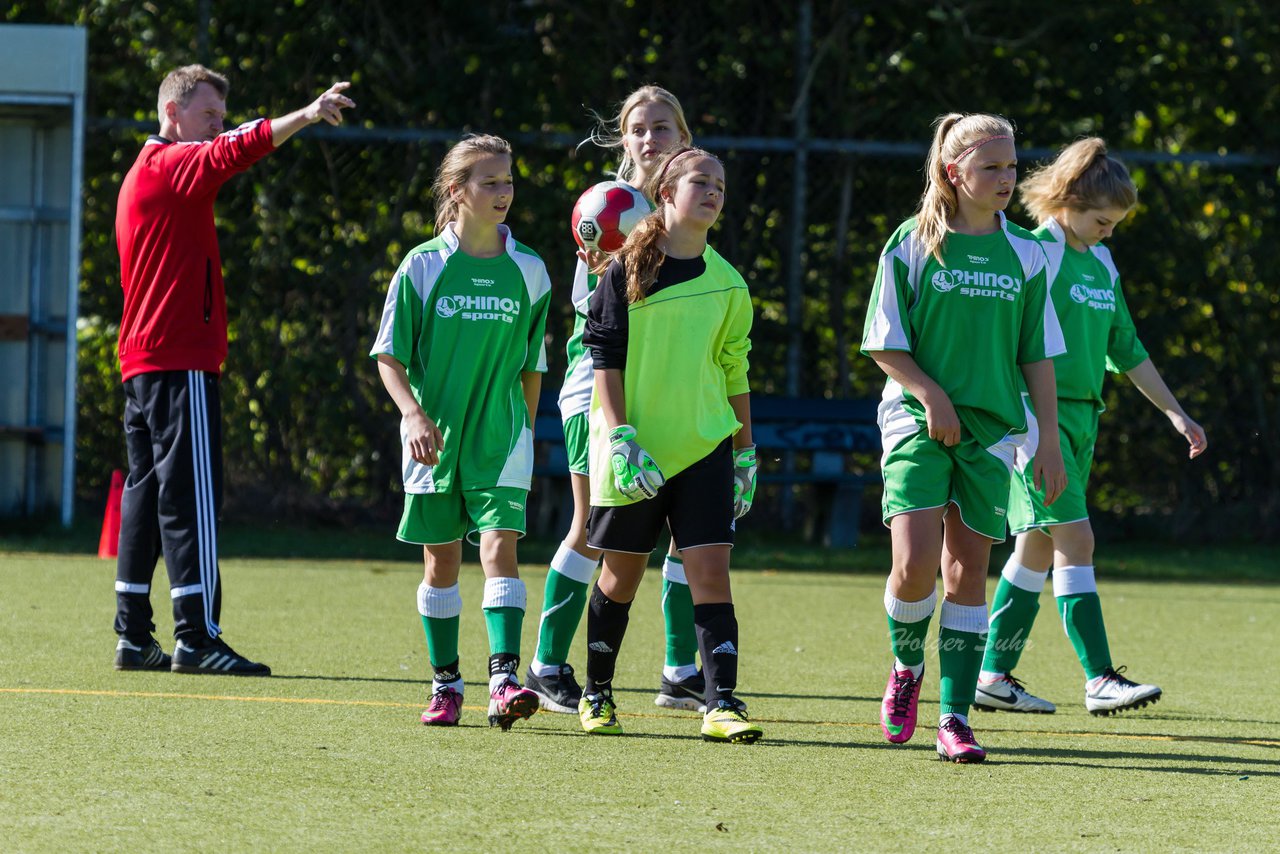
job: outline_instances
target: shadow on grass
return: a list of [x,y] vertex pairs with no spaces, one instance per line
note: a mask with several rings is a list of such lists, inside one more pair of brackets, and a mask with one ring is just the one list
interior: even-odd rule
[[407,684],[416,685],[429,685],[432,680],[429,676],[421,678],[404,678],[318,675],[304,674],[284,674],[276,672],[271,675],[270,680],[346,682]]
[[[419,678],[407,678],[364,676],[347,676],[316,674],[288,674],[276,672],[270,678],[277,680],[389,683],[396,683],[420,685],[431,683],[431,675],[425,675]],[[783,699],[864,702],[879,702],[879,697],[864,697],[843,695],[791,694],[750,692],[741,696],[752,699]],[[656,689],[642,688],[615,687],[612,693],[627,695],[656,695]],[[488,682],[464,680],[464,685],[476,690],[487,690]]]
[[[407,678],[360,676],[341,676],[318,674],[292,674],[274,673],[271,678],[278,680],[385,683],[397,684],[430,685],[431,678],[428,674],[420,678]],[[784,699],[850,702],[879,702],[880,697],[864,697],[848,695],[793,694],[749,692],[742,695],[745,699]],[[612,693],[622,695],[655,695],[657,690],[649,688],[635,688],[615,687]],[[488,682],[464,681],[464,685],[475,690],[487,690]]]
[[[1253,758],[1200,754],[1121,751],[1113,750],[1070,750],[1028,747],[1002,747],[994,750],[996,757],[1024,758],[1037,764],[1092,768],[1109,771],[1124,770],[1221,776],[1262,776],[1280,778],[1280,770],[1273,759]],[[1190,763],[1185,765],[1165,766],[1154,764],[1115,765],[1116,760],[1143,763],[1179,762]]]
[[[1273,732],[1265,735],[1214,736],[1187,735],[1151,732],[1127,732],[1119,733],[1095,731],[1037,730],[1004,729],[986,726],[979,728],[981,732],[1028,734],[1068,737],[1144,740],[1159,742],[1217,744],[1266,749],[1280,749],[1280,734]],[[1247,723],[1270,724],[1263,721],[1248,721]]]
[[[647,739],[667,741],[702,742],[706,741],[700,735],[687,733],[667,733],[639,732],[629,729],[618,735],[594,735],[583,732],[539,727],[534,724],[519,729],[519,731],[544,736],[571,738],[588,738],[594,741]],[[886,743],[872,743],[825,741],[779,738],[773,737],[766,731],[762,739],[750,745],[728,745],[735,748],[752,749],[787,747],[805,747],[845,749],[901,749],[898,745]],[[691,719],[695,724],[697,719]]]

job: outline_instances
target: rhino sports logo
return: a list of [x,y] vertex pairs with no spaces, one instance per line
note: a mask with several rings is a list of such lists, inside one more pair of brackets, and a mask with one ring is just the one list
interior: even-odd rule
[[951,271],[945,270],[938,270],[932,278],[931,283],[935,290],[941,293],[946,293],[954,289],[957,283]]
[[1022,289],[1023,281],[1008,275],[987,272],[945,269],[936,271],[930,281],[933,288],[940,293],[947,293],[959,288],[960,296],[980,298],[993,298],[1014,301]]
[[1075,302],[1095,309],[1114,312],[1116,299],[1114,289],[1102,289],[1089,287],[1081,284],[1073,284],[1069,292],[1071,299]]
[[459,317],[463,320],[474,321],[500,321],[506,323],[514,323],[519,316],[521,309],[520,302],[514,299],[494,296],[481,296],[457,295],[439,297],[436,302],[435,309],[437,316],[443,319]]

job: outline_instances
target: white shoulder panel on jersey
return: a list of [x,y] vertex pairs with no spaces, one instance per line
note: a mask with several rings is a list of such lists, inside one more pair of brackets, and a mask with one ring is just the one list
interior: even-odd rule
[[397,278],[404,277],[410,281],[424,305],[428,302],[435,285],[443,272],[448,255],[442,251],[422,251],[412,253],[404,260]]
[[425,306],[444,267],[444,253],[440,251],[415,251],[405,257],[390,282],[375,342],[370,352],[371,357],[381,354],[394,355],[394,335],[396,310],[399,304],[399,292],[402,284],[406,279],[410,282],[418,297]]
[[[1046,295],[1043,313],[1043,331],[1045,354],[1048,359],[1067,353],[1067,348],[1052,296],[1052,287],[1057,272],[1049,270],[1048,247],[1055,244],[1046,244],[1033,237],[1029,238],[1009,233],[1007,219],[1002,212],[998,212],[1007,239],[1018,254],[1023,266],[1025,276],[1028,281],[1042,270],[1046,272]],[[1058,266],[1060,270],[1062,257],[1060,254]]]
[[[499,225],[500,232],[504,235],[506,251],[511,259],[516,263],[525,285],[531,309],[551,292],[551,283],[544,263],[538,255],[519,247],[507,226]],[[537,343],[538,351],[537,371],[544,373],[547,369],[547,357],[544,337]]]
[[[912,350],[905,331],[900,325],[901,309],[898,303],[898,292],[893,282],[882,282],[870,330],[863,343],[864,348],[870,350]],[[894,260],[900,260],[908,266],[907,284],[913,304],[918,293],[927,255],[913,230],[892,249],[882,255],[880,264],[887,277],[894,276]]]
[[589,272],[586,263],[579,257],[575,267],[571,293],[571,300],[576,312],[585,315],[588,309],[588,304],[591,294],[589,283]]
[[1091,252],[1107,270],[1110,276],[1110,283],[1113,288],[1116,286],[1119,280],[1119,273],[1114,263],[1111,253],[1107,247],[1100,243],[1091,247]]
[[1041,224],[1054,238],[1054,242],[1042,242],[1042,247],[1045,253],[1048,264],[1048,282],[1051,288],[1061,269],[1067,245],[1065,234],[1060,224],[1054,219],[1050,218]]
[[506,252],[518,266],[524,280],[531,306],[551,291],[551,283],[544,263],[538,256],[522,249],[516,242],[509,228],[503,224],[498,227],[504,237]]
[[1010,223],[1002,211],[997,211],[1001,228],[1010,244],[1019,258],[1024,274],[1025,279],[1029,279],[1046,269],[1048,265],[1045,248],[1041,242],[1033,237],[1012,233],[1009,228]]

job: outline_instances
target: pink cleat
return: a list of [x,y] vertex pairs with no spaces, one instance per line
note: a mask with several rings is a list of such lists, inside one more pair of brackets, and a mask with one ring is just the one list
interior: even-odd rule
[[456,726],[459,722],[463,698],[461,693],[452,688],[446,686],[438,689],[432,696],[429,706],[421,715],[421,721],[424,725],[433,726]]
[[539,700],[537,694],[521,686],[511,679],[506,679],[492,692],[489,707],[489,726],[500,726],[503,731],[508,731],[517,720],[530,717],[539,707]]
[[941,760],[959,763],[981,763],[986,757],[986,752],[977,742],[971,728],[960,718],[954,715],[946,717],[939,727],[936,745],[937,752]]
[[881,708],[881,720],[882,730],[887,740],[892,743],[904,743],[911,739],[916,727],[918,702],[923,676],[923,670],[919,677],[913,677],[910,670],[900,670],[895,664],[886,687]]

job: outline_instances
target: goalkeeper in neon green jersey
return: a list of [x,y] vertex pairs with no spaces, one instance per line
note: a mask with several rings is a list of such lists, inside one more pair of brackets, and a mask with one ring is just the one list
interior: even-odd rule
[[391,281],[373,354],[377,358],[380,376],[401,414],[405,506],[397,538],[424,546],[425,572],[416,597],[434,673],[430,705],[422,715],[424,725],[457,725],[464,691],[457,650],[462,601],[458,588],[463,536],[478,542],[485,579],[483,609],[489,637],[489,722],[505,730],[538,710],[537,696],[516,682],[526,595],[517,565],[516,540],[525,533],[525,504],[532,473],[532,426],[546,361],[544,331],[551,286],[541,258],[515,240],[504,223],[514,197],[510,146],[495,136],[474,136],[457,143],[445,157],[435,178],[436,237],[408,253]]
[[861,347],[888,375],[879,414],[883,446],[883,517],[891,532],[893,563],[884,596],[894,660],[881,705],[881,730],[890,743],[906,743],[915,730],[924,665],[924,644],[936,601],[936,583],[940,563],[944,590],[939,630],[940,716],[935,749],[944,760],[979,763],[986,757],[967,720],[987,637],[985,582],[992,543],[1003,539],[1008,481],[1016,448],[1028,441],[1028,422],[1019,381],[1024,380],[1044,424],[1054,427],[1035,452],[1031,473],[1051,503],[1064,486],[1063,461],[1058,447],[1052,357],[1063,351],[1062,336],[1048,296],[1043,249],[1031,234],[1007,222],[1003,213],[1015,185],[1017,157],[1011,124],[999,116],[954,113],[938,118],[926,168],[927,187],[916,216],[899,226],[881,254]]
[[750,296],[743,278],[706,243],[724,204],[724,170],[718,159],[698,149],[680,149],[667,156],[646,189],[659,207],[637,226],[593,293],[583,342],[592,350],[595,387],[590,415],[590,478],[592,507],[588,523],[588,545],[604,552],[602,571],[589,600],[587,623],[587,678],[578,712],[585,732],[596,734],[620,733],[613,696],[614,672],[634,597],[650,555],[665,524],[684,557],[707,692],[701,734],[708,740],[748,744],[762,736],[760,727],[748,719],[745,705],[735,696],[739,653],[738,626],[731,595],[729,565],[735,518],[748,511],[754,490],[755,460],[751,436],[747,353],[752,316]]
[[[574,507],[570,528],[552,560],[546,579],[535,655],[528,668],[525,684],[538,694],[543,710],[576,714],[582,692],[568,658],[601,553],[587,545],[586,525],[590,504],[588,438],[588,418],[593,386],[592,356],[582,342],[589,299],[597,284],[597,272],[608,258],[600,256],[588,258],[580,250],[573,283],[574,331],[567,344],[568,367],[559,397]],[[681,103],[667,90],[649,84],[636,89],[624,101],[618,115],[602,121],[589,140],[603,147],[620,149],[622,157],[616,177],[641,190],[662,157],[671,147],[692,144]],[[693,603],[681,558],[673,544],[664,562],[662,606],[666,628],[665,662],[655,703],[666,708],[705,711],[705,681],[697,665],[697,638],[693,622]]]
[[979,709],[1052,714],[1055,704],[1031,694],[1013,674],[1031,630],[1049,569],[1053,567],[1053,587],[1062,623],[1085,673],[1085,707],[1096,715],[1112,714],[1158,701],[1162,689],[1130,680],[1112,662],[1094,574],[1094,537],[1088,516],[1086,493],[1101,411],[1103,381],[1108,370],[1125,374],[1187,440],[1191,459],[1208,448],[1203,429],[1185,413],[1158,373],[1137,335],[1110,252],[1102,243],[1137,204],[1137,191],[1125,167],[1107,155],[1104,140],[1087,137],[1065,148],[1052,163],[1030,175],[1019,188],[1022,200],[1041,224],[1036,232],[1048,256],[1052,297],[1064,334],[1068,352],[1055,358],[1060,436],[1068,474],[1068,488],[1051,507],[1025,471],[1026,457],[1019,453],[1012,482],[1008,523],[1016,538],[1015,549],[1003,569],[992,606],[991,629],[975,699]]

